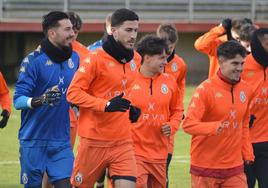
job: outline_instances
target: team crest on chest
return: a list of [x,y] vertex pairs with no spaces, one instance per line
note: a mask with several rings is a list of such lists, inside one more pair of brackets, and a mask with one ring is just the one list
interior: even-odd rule
[[162,84],[161,87],[161,91],[163,94],[167,94],[168,92],[168,88],[166,84]]
[[131,71],[135,71],[136,69],[136,65],[133,59],[130,61],[130,67]]
[[178,70],[178,66],[177,66],[176,62],[173,62],[171,66],[171,68],[172,72],[176,72]]
[[240,100],[243,104],[246,100],[247,99],[244,91],[240,91]]
[[69,58],[68,62],[68,66],[71,70],[72,69],[74,68],[74,64],[71,58],[70,60]]
[[75,177],[75,181],[79,184],[81,184],[83,180],[82,175],[80,172],[78,172]]

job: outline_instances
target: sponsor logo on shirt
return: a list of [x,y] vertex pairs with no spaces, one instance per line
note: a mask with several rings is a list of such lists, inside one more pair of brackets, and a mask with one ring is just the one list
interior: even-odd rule
[[142,88],[137,84],[135,84],[132,88],[132,90],[138,90]]
[[192,96],[195,98],[199,98],[199,93],[196,93]]
[[48,60],[47,61],[45,65],[47,66],[51,66],[53,64],[52,61]]
[[240,91],[240,100],[243,104],[246,100],[247,99],[244,91]]
[[220,98],[223,97],[222,93],[218,92],[216,92],[215,95],[216,98]]
[[21,179],[22,179],[22,183],[25,184],[29,183],[28,182],[28,177],[26,173],[23,173]]
[[108,63],[108,66],[112,68],[115,67],[115,63],[111,61]]
[[261,90],[261,94],[263,95],[267,95],[267,88],[266,87],[262,87]]
[[82,65],[79,69],[79,70],[81,73],[85,73],[85,67],[83,66]]
[[70,60],[69,58],[68,62],[68,66],[71,70],[72,69],[74,68],[74,64],[71,58]]
[[25,70],[25,67],[23,66],[21,66],[19,72],[23,72],[24,74]]
[[166,84],[162,84],[161,87],[161,91],[163,94],[167,94],[168,92],[168,88]]
[[23,61],[23,63],[29,63],[29,61],[28,57],[25,57]]
[[90,57],[86,57],[88,58],[85,58],[84,62],[87,64],[89,64],[91,61]]

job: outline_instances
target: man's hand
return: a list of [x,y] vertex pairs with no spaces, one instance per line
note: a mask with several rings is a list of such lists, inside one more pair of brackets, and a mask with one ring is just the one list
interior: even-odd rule
[[59,102],[61,98],[61,93],[57,86],[53,86],[53,87],[47,90],[44,94],[39,97],[33,97],[31,102],[31,106],[34,108],[45,105],[53,106],[57,104],[57,102]]
[[4,109],[1,114],[2,118],[2,120],[0,122],[0,128],[4,128],[7,124],[9,117],[9,112],[8,111]]
[[161,129],[163,134],[168,137],[169,136],[171,135],[171,128],[169,124],[165,124],[163,125],[162,125]]
[[222,23],[221,23],[225,30],[227,37],[228,40],[233,40],[232,33],[231,35],[232,24],[232,20],[229,18],[225,18],[227,19],[223,19]]
[[122,92],[120,95],[115,97],[110,100],[109,101],[106,105],[105,110],[105,112],[126,112],[130,107],[130,101],[126,99],[122,98],[124,94]]
[[139,117],[140,117],[141,113],[141,110],[137,107],[131,105],[130,107],[129,114],[129,118],[131,122],[132,123],[133,123],[137,122]]

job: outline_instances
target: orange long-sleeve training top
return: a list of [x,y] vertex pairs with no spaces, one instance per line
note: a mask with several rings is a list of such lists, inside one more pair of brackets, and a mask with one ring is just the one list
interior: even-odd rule
[[[79,42],[75,40],[74,42],[73,40],[72,47],[73,51],[76,51],[78,53],[80,60],[80,64],[82,63],[81,60],[85,58],[90,52],[89,49]],[[76,121],[77,123],[77,118],[74,111],[73,111],[71,107],[69,110],[70,117],[70,121],[72,125],[75,125]]]
[[169,124],[171,128],[171,133],[174,134],[178,130],[181,120],[183,113],[182,102],[179,97],[178,88],[175,79],[169,74],[163,73],[151,78],[145,77],[140,73],[134,81],[130,91],[130,99],[134,105],[141,109],[141,115],[137,123],[132,124],[132,137],[134,142],[135,148],[135,152],[136,156],[142,157],[148,161],[162,160],[166,161],[167,156],[168,152],[168,143],[169,137],[167,137],[162,133],[161,128],[164,123]]
[[[182,105],[181,107],[184,111],[184,102],[183,104],[185,91],[186,79],[186,74],[187,68],[186,64],[182,58],[176,54],[175,54],[173,59],[169,61],[165,68],[164,72],[169,74],[173,76],[175,79],[178,87],[179,95],[180,99],[178,100],[182,101],[181,104]],[[174,140],[175,134],[173,134],[170,136],[169,143],[169,149],[168,153],[173,153],[174,149]]]
[[101,48],[90,54],[84,58],[69,87],[67,94],[67,99],[72,103],[79,106],[80,111],[78,123],[78,132],[79,136],[91,139],[103,141],[114,141],[129,138],[131,138],[129,117],[127,112],[104,112],[105,106],[110,99],[124,92],[127,97],[127,89],[129,88],[137,73],[137,64],[139,64],[141,59],[138,53],[135,52],[133,60],[125,64],[121,64],[108,54]]
[[264,69],[264,67],[257,63],[252,54],[251,54],[246,57],[244,65],[244,70],[243,70],[241,78],[249,84],[254,92],[254,97],[252,101],[250,109],[250,113],[254,115],[256,118],[254,122],[252,127],[250,129],[250,134],[252,143],[255,143],[264,142],[268,141],[268,118],[267,114],[268,104],[268,83],[267,79],[268,73],[268,68]]
[[224,35],[225,31],[225,29],[221,26],[220,25],[213,28],[209,31],[203,35],[201,36],[196,40],[194,45],[196,49],[197,50],[208,55],[209,59],[209,73],[208,78],[215,76],[219,68],[219,66],[217,56],[217,49],[219,45],[228,40],[226,35]]
[[[198,167],[212,169],[227,169],[241,166],[243,168],[243,159],[246,160],[253,161],[254,157],[250,141],[248,124],[249,122],[249,104],[253,93],[249,86],[245,82],[241,81],[233,86],[220,79],[216,74],[212,79],[208,79],[198,86],[190,102],[184,122],[182,126],[185,132],[192,135],[191,152],[191,165]],[[217,130],[221,124],[224,126],[223,132],[217,135]]]
[[0,104],[2,109],[6,109],[10,114],[11,112],[11,108],[12,102],[10,96],[8,87],[1,72],[0,73]]

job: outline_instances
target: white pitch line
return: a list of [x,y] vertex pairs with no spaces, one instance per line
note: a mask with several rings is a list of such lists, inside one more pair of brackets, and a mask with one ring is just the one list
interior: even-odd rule
[[19,164],[19,161],[0,161],[0,165],[8,165]]

